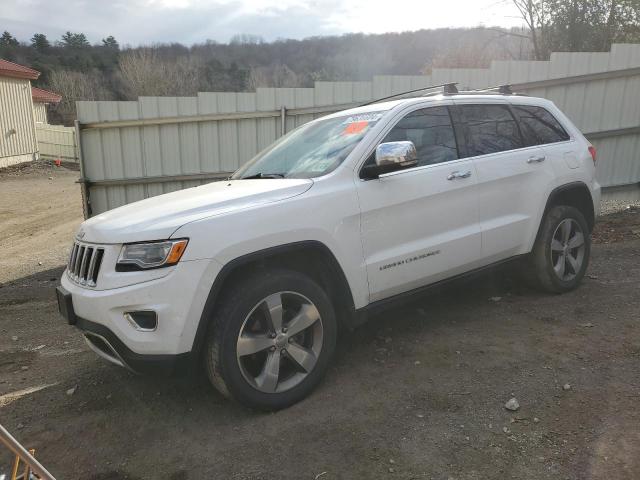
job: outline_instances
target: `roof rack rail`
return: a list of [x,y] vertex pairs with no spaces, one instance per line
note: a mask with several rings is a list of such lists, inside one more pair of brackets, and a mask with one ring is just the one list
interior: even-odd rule
[[478,93],[497,93],[503,95],[519,95],[512,91],[512,84],[504,84],[482,89],[475,89],[471,92]]
[[[504,84],[480,89],[466,90],[458,90],[456,81],[447,83],[429,86],[402,92],[392,95],[367,102],[358,106],[364,106],[371,105],[383,101],[419,92],[425,92],[420,96],[451,95],[471,95],[476,94],[503,95],[526,96],[526,95],[513,92],[511,84]],[[437,91],[431,91],[431,90],[440,89]]]
[[455,83],[449,83],[444,85],[443,89],[443,93],[446,94],[455,94],[459,93],[459,91],[457,87],[457,82]]
[[365,106],[377,103],[382,101],[387,100],[394,98],[419,92],[424,92],[425,90],[442,89],[440,92],[431,92],[426,94],[444,94],[446,95],[458,93],[457,82],[448,82],[450,83],[439,84],[420,88],[399,93],[367,102],[359,105],[360,106]]

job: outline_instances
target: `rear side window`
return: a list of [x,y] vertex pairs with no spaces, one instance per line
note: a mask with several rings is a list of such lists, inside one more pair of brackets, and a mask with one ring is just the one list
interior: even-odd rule
[[569,136],[565,130],[552,114],[542,107],[519,105],[514,105],[513,109],[519,119],[522,132],[526,146],[540,145],[554,143],[569,140]]
[[466,140],[467,156],[477,156],[521,148],[523,144],[518,126],[507,105],[475,104],[456,106],[456,128],[460,130]]

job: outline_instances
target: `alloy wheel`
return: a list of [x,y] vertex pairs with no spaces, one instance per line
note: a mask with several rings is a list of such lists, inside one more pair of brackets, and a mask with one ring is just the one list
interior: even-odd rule
[[236,348],[237,360],[244,379],[254,388],[264,393],[281,393],[298,385],[312,372],[318,360],[323,345],[323,330],[322,319],[316,306],[307,297],[295,292],[287,291],[272,294],[258,302],[246,317],[238,336]]
[[564,218],[557,227],[552,237],[551,244],[551,260],[555,274],[560,280],[567,281],[573,280],[580,271],[584,261],[585,249],[585,236],[578,222],[570,218]]

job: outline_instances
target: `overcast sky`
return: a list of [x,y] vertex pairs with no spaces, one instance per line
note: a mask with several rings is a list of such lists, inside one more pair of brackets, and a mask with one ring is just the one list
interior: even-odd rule
[[21,41],[28,41],[35,32],[47,34],[52,41],[68,30],[85,33],[92,43],[112,34],[120,43],[133,45],[175,41],[186,44],[201,43],[208,39],[226,43],[234,34],[255,34],[269,40],[358,32],[372,33],[393,32],[431,28],[485,25],[490,26],[517,26],[521,24],[511,0],[315,0],[304,2],[289,0],[0,0],[0,30],[8,30]]

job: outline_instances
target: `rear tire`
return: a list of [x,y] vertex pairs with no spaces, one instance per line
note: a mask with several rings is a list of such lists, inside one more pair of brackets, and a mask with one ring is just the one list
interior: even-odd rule
[[298,272],[286,270],[269,270],[232,285],[224,293],[214,314],[205,347],[205,363],[208,376],[212,384],[222,393],[249,407],[264,410],[276,410],[288,407],[306,397],[319,383],[326,372],[335,350],[337,327],[334,309],[325,291],[309,277]]
[[589,228],[583,214],[576,208],[569,206],[554,206],[547,212],[532,251],[529,257],[528,279],[535,287],[551,293],[562,293],[575,289],[581,282],[588,266],[590,255],[591,240]]

